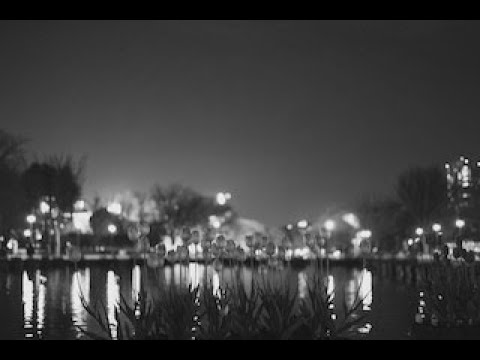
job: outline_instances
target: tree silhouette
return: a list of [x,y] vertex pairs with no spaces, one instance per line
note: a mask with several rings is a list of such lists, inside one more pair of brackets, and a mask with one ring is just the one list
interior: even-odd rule
[[21,172],[26,163],[25,158],[25,147],[26,139],[12,135],[0,129],[0,234],[7,239],[12,230],[21,226],[24,220],[23,216],[25,209],[25,195],[21,183]]
[[45,197],[49,199],[51,208],[55,205],[63,212],[72,212],[74,203],[81,196],[81,187],[85,161],[85,157],[76,163],[71,156],[52,156],[44,162],[35,161],[27,168],[23,174],[23,184],[26,192],[29,205],[32,208],[37,207],[41,199]]
[[165,233],[169,235],[173,239],[177,231],[185,227],[200,225],[204,226],[208,225],[210,215],[225,215],[228,211],[233,212],[229,204],[218,205],[214,198],[207,197],[200,194],[188,187],[178,184],[174,184],[166,187],[155,185],[152,191],[151,196],[156,205],[159,216],[158,221],[165,229]]
[[431,226],[432,223],[438,221],[446,215],[448,202],[447,193],[447,184],[445,175],[442,168],[438,166],[431,166],[427,167],[413,167],[400,174],[396,186],[396,195],[403,211],[407,216],[411,226]]

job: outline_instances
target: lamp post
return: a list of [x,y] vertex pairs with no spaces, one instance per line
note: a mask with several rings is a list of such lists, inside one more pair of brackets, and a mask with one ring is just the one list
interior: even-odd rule
[[[370,240],[372,233],[370,230],[365,229],[365,230],[360,231],[361,244],[362,244],[366,243],[367,247],[367,249],[369,252],[371,247]],[[363,268],[366,268],[366,262],[365,253],[366,252],[362,251],[363,255]]]
[[462,219],[458,219],[455,221],[455,225],[458,229],[458,232],[457,239],[456,243],[459,250],[462,249],[463,245],[462,236],[462,229],[463,229],[465,225],[465,221]]
[[113,224],[109,224],[107,227],[108,232],[112,235],[116,234],[117,230],[117,226]]
[[46,243],[47,250],[47,254],[50,255],[51,249],[51,238],[48,215],[46,214],[50,214],[50,206],[46,201],[42,200],[40,203],[40,212],[42,213],[44,222],[44,235],[45,233],[44,239],[46,239],[47,245]]
[[335,228],[336,224],[335,223],[333,220],[329,219],[330,220],[325,221],[324,226],[327,231],[326,241],[325,245],[326,249],[326,266],[327,278],[329,274],[329,258],[328,245],[332,232]]
[[36,217],[34,214],[30,214],[26,217],[26,221],[29,223],[30,227],[30,241],[32,246],[35,244],[33,244],[34,242],[33,236],[34,232],[33,229],[33,225],[36,221]]
[[424,229],[422,227],[418,227],[415,229],[415,233],[419,238],[422,245],[422,253],[424,253],[425,249],[424,233]]
[[441,245],[439,239],[440,241],[440,233],[442,229],[441,225],[437,223],[434,223],[432,226],[432,230],[434,231],[435,235],[435,247],[440,247]]
[[302,236],[302,241],[304,246],[306,246],[306,241],[305,232],[308,226],[308,221],[304,219],[297,222],[297,228],[299,229]]

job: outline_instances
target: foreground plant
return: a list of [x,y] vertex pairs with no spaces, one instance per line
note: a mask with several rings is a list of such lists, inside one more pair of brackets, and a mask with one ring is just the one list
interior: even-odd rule
[[349,333],[358,325],[365,321],[367,315],[360,310],[364,300],[360,295],[361,284],[357,289],[352,305],[348,306],[345,301],[343,304],[343,318],[339,319],[334,311],[335,306],[334,301],[334,291],[329,291],[322,277],[318,275],[314,275],[312,280],[307,286],[307,295],[300,303],[300,312],[304,322],[300,335],[304,338],[315,340],[330,339],[339,339],[348,337]]
[[115,308],[115,321],[111,323],[104,305],[93,307],[81,300],[89,315],[93,317],[99,325],[103,334],[99,335],[82,329],[87,336],[94,339],[110,339],[133,340],[155,339],[159,340],[170,339],[222,340],[233,339],[273,339],[277,340],[302,339],[335,339],[346,338],[350,330],[364,319],[364,315],[358,315],[359,307],[364,301],[357,296],[352,306],[343,306],[344,315],[341,320],[336,319],[334,312],[333,292],[328,292],[323,277],[317,275],[312,278],[305,298],[300,298],[297,290],[285,285],[285,281],[276,284],[263,277],[263,281],[252,281],[251,290],[247,292],[244,283],[238,279],[229,287],[214,289],[211,283],[201,287],[181,287],[171,286],[160,291],[160,296],[156,299],[149,298],[143,288],[133,306],[129,306],[121,296],[119,306]]

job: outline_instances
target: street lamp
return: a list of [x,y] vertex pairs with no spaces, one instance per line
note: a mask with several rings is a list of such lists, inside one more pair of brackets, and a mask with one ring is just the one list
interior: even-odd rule
[[32,224],[36,222],[36,216],[32,214],[31,214],[27,216],[26,219],[27,222],[32,225]]
[[419,227],[415,230],[416,235],[420,236],[424,234],[424,232],[423,228]]
[[455,226],[460,229],[462,229],[465,225],[465,221],[461,219],[457,219],[455,222]]
[[332,231],[334,230],[336,225],[334,221],[330,219],[329,219],[325,221],[324,226],[327,231],[326,242],[325,241],[326,253],[326,266],[327,278],[329,274],[329,259],[328,244],[328,240],[330,239]]
[[442,228],[441,224],[435,223],[432,225],[432,230],[434,231],[435,235],[435,246],[438,247],[441,245],[440,242],[440,236]]
[[33,247],[33,225],[36,221],[36,216],[33,214],[29,214],[28,216],[27,214],[26,221],[29,223],[30,227],[29,231],[30,235],[29,234],[30,241]]
[[421,240],[422,249],[422,253],[424,253],[426,249],[425,249],[426,247],[425,240],[423,236],[424,234],[424,229],[420,227],[417,227],[415,230],[416,235],[420,238],[418,239]]
[[462,219],[458,219],[455,221],[455,225],[459,230],[458,235],[456,243],[457,243],[457,246],[460,250],[463,246],[461,236],[462,229],[463,229],[465,225],[465,221]]
[[[367,250],[370,250],[370,244],[369,240],[371,237],[372,233],[370,230],[366,229],[361,231],[360,231],[359,235],[362,240],[361,239],[361,244],[366,244],[367,246]],[[367,267],[366,266],[366,263],[365,256],[363,256],[363,268]],[[363,249],[362,252],[363,253],[364,253]]]
[[117,226],[113,224],[109,224],[107,228],[108,232],[113,235],[114,234],[117,232]]
[[52,250],[51,247],[51,241],[50,226],[51,216],[47,216],[49,215],[51,209],[49,203],[45,202],[47,201],[42,200],[39,207],[40,211],[43,215],[44,231],[46,243],[46,244],[43,245],[47,247],[47,253],[49,256]]
[[329,220],[326,221],[324,225],[326,230],[330,232],[332,232],[334,230],[335,226],[336,225],[334,221],[329,219]]

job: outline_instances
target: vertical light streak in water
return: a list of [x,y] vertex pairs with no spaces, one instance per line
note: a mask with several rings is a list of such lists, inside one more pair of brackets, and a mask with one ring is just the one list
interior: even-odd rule
[[327,280],[327,294],[332,296],[333,299],[335,295],[334,289],[335,291],[335,286],[334,279],[333,275],[328,275]]
[[[72,320],[75,325],[84,326],[87,322],[88,314],[83,305],[81,299],[83,297],[87,305],[90,301],[90,270],[91,269],[87,268],[83,270],[76,270],[73,274],[71,280],[70,300],[71,304]],[[78,329],[77,337],[81,335],[81,331]]]
[[346,304],[349,308],[353,306],[355,301],[356,296],[358,287],[359,286],[358,281],[358,271],[354,269],[353,278],[347,281],[345,299]]
[[171,266],[165,266],[164,268],[165,282],[166,286],[170,286],[171,282],[172,272]]
[[220,280],[219,273],[215,270],[213,271],[212,282],[212,286],[213,294],[217,296],[219,296],[221,295],[220,290]]
[[118,308],[120,299],[120,290],[117,278],[114,272],[110,270],[107,274],[107,312],[108,320],[111,325],[112,331],[112,336],[115,340],[117,337],[117,328],[118,324],[115,318],[115,309]]
[[303,271],[302,271],[298,273],[298,290],[299,298],[301,299],[305,298],[307,290],[307,274]]
[[359,293],[360,299],[363,299],[363,310],[371,310],[371,307],[373,299],[373,282],[372,275],[371,271],[367,270],[368,269],[364,269],[361,273],[360,285],[360,289]]
[[132,299],[134,303],[137,301],[141,290],[141,269],[139,265],[137,265],[133,267],[132,272]]
[[29,279],[26,271],[23,271],[22,280],[22,298],[24,314],[24,327],[27,332],[25,335],[27,337],[31,337],[34,335],[29,332],[33,327],[33,322],[34,290],[34,283]]
[[201,279],[203,276],[203,265],[199,267],[199,264],[195,262],[190,262],[188,266],[188,284],[195,288],[196,287],[201,283]]
[[[358,281],[360,285],[359,293],[359,297],[363,302],[363,311],[370,311],[373,300],[373,280],[372,273],[366,269],[362,269],[364,270],[359,274],[359,279]],[[357,329],[358,332],[362,334],[368,334],[372,329],[372,324],[367,322],[365,325]]]
[[45,318],[46,289],[45,282],[48,279],[41,274],[40,270],[36,270],[36,283],[38,287],[37,311],[37,334],[40,335],[42,334],[42,329],[44,328]]
[[181,280],[181,264],[174,264],[173,266],[174,284],[176,286],[177,286],[181,285],[182,281]]
[[331,317],[334,321],[336,318],[336,314],[332,312],[334,311],[335,287],[334,279],[333,275],[328,275],[327,278],[327,294],[331,300],[329,307],[332,311]]
[[254,274],[252,269],[248,267],[244,266],[242,266],[242,281],[245,288],[246,293],[249,294],[250,294],[252,290],[253,278],[253,274]]

